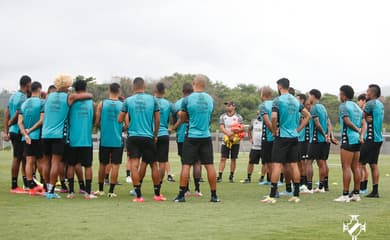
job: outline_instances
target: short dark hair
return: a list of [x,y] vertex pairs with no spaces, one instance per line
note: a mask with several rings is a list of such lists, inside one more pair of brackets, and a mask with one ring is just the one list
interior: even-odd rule
[[54,90],[58,89],[54,86],[56,85],[50,85],[48,88],[48,93],[49,91],[54,89]]
[[295,90],[293,87],[289,87],[288,90],[288,91],[291,95],[295,96],[296,91]]
[[120,84],[116,83],[111,83],[109,87],[110,92],[115,94],[119,93],[120,89]]
[[354,95],[354,91],[352,87],[348,85],[344,85],[340,87],[340,91],[343,92],[343,93],[347,98],[349,100],[353,99]]
[[20,87],[24,87],[28,85],[30,83],[31,83],[32,80],[31,79],[28,75],[24,75],[20,78],[19,85],[20,83]]
[[86,91],[87,83],[85,80],[78,79],[80,80],[76,80],[73,85],[73,88],[74,86],[76,92],[81,91]]
[[42,89],[42,86],[40,82],[34,81],[33,83],[32,81],[31,88],[31,92],[35,92],[39,89]]
[[184,83],[182,87],[182,92],[185,94],[191,94],[193,91],[193,87],[191,83]]
[[309,94],[314,96],[316,99],[320,100],[322,95],[320,91],[317,89],[313,89],[311,90],[310,90]]
[[286,78],[282,78],[278,80],[277,83],[279,85],[284,89],[288,89],[290,85],[290,81]]
[[145,83],[144,79],[140,77],[136,77],[133,81],[133,88],[138,89],[143,88]]
[[165,93],[165,88],[166,88],[164,83],[162,82],[158,82],[156,85],[156,89],[158,93],[163,94]]
[[363,93],[359,95],[357,99],[359,101],[366,101],[367,98],[365,93]]
[[376,98],[379,98],[381,95],[381,87],[380,89],[379,85],[375,84],[370,84],[369,87],[373,92],[375,94]]
[[304,94],[297,94],[297,98],[298,97],[303,100],[303,104],[306,102],[307,98],[308,97]]

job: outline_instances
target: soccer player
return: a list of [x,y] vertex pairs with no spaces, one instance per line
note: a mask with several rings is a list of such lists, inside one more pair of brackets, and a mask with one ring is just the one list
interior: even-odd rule
[[[371,198],[379,198],[378,185],[379,181],[379,177],[378,160],[381,146],[383,141],[382,130],[383,121],[384,115],[384,105],[379,99],[381,95],[381,90],[379,86],[375,84],[368,85],[367,94],[367,101],[364,108],[363,115],[367,123],[367,132],[364,143],[362,145],[360,151],[360,162],[363,166],[368,163],[370,166],[372,178],[372,192],[365,197]],[[365,188],[367,188],[367,182],[365,182]]]
[[[146,171],[146,169],[142,169],[142,167],[146,168],[147,164],[150,165],[152,172],[152,178],[154,186],[154,201],[166,201],[165,197],[160,194],[160,180],[157,163],[156,164],[155,154],[156,148],[155,144],[157,140],[160,123],[160,110],[156,99],[151,95],[145,93],[145,83],[143,79],[138,77],[133,80],[133,89],[134,95],[125,100],[121,111],[118,117],[118,122],[122,123],[128,114],[130,120],[128,128],[127,151],[130,155],[131,169],[131,175],[135,192],[137,196],[133,201],[136,202],[144,202],[141,190],[141,171]],[[139,165],[140,157],[142,160],[141,168],[139,170]]]
[[[275,198],[277,190],[277,183],[283,163],[291,172],[294,188],[293,197],[289,198],[288,202],[300,202],[299,193],[300,175],[297,163],[299,161],[298,156],[298,133],[308,122],[310,118],[310,113],[301,105],[295,97],[288,92],[290,81],[285,78],[277,80],[277,84],[280,96],[273,101],[272,112],[272,131],[275,139],[272,151],[272,163],[271,186],[270,195],[261,201],[264,203],[274,203],[276,202]],[[300,122],[300,112],[304,115],[304,120]]]
[[99,167],[98,182],[99,188],[97,195],[101,196],[104,195],[104,183],[107,165],[111,164],[110,186],[108,195],[109,199],[118,196],[114,193],[114,189],[118,180],[119,167],[122,161],[123,151],[123,146],[122,135],[123,125],[122,123],[118,123],[117,118],[122,108],[123,103],[119,100],[120,90],[120,85],[117,83],[112,83],[109,87],[109,97],[98,104],[96,112],[95,126],[100,128],[99,163],[100,161]]
[[[67,159],[68,167],[67,175],[70,183],[70,194],[66,197],[70,198],[74,198],[74,186],[71,185],[74,178],[74,170],[75,166],[80,166],[84,167],[85,181],[85,192],[84,199],[92,199],[97,197],[91,193],[92,177],[93,146],[92,139],[92,132],[94,117],[94,102],[90,99],[82,99],[74,102],[70,108],[68,120],[69,134],[69,158]],[[84,80],[76,80],[73,85],[74,89],[77,94],[86,94],[87,82]]]
[[[299,160],[298,164],[300,171],[301,176],[300,185],[300,191],[303,193],[312,193],[312,180],[308,181],[308,170],[311,174],[311,178],[312,177],[313,171],[312,164],[307,165],[308,153],[309,144],[310,140],[310,124],[307,124],[299,133],[298,141],[299,147]],[[307,101],[307,98],[305,94],[298,94],[297,97],[298,101],[309,111],[311,106],[309,101]],[[301,121],[305,120],[303,115],[301,115],[301,116]]]
[[[329,119],[327,111],[324,105],[319,102],[321,98],[321,93],[318,89],[313,89],[309,91],[310,96],[309,99],[311,106],[310,112],[312,117],[311,121],[312,131],[311,136],[312,134],[309,150],[309,160],[308,165],[312,164],[315,159],[318,165],[319,173],[319,186],[313,191],[319,193],[323,193],[329,190],[328,183],[328,177],[329,169],[327,163],[328,158],[330,149],[330,132],[328,128],[329,123]],[[312,181],[313,174],[311,174],[310,179],[308,177],[308,181]]]
[[173,200],[176,202],[185,202],[185,194],[187,191],[187,185],[189,177],[190,166],[199,161],[205,166],[207,172],[211,193],[211,202],[220,202],[220,201],[216,193],[216,174],[213,162],[213,151],[210,130],[210,123],[214,105],[212,97],[204,91],[206,86],[206,77],[202,75],[197,75],[192,82],[194,92],[188,96],[183,100],[180,115],[180,122],[184,122],[188,121],[188,132],[183,144],[182,154],[183,154],[182,160],[183,162],[180,179],[180,190],[178,196]]
[[249,160],[247,170],[247,177],[244,181],[243,183],[249,183],[251,182],[251,178],[255,164],[259,164],[261,156],[261,149],[262,127],[262,123],[259,119],[259,117],[256,117],[256,118],[252,120],[250,125],[248,129],[248,134],[249,140],[252,145],[249,156]]
[[160,178],[160,184],[162,184],[165,175],[166,167],[168,162],[169,148],[169,133],[168,131],[169,117],[172,112],[172,104],[168,100],[164,98],[165,91],[165,87],[164,83],[160,82],[156,84],[155,91],[155,96],[160,108],[160,125],[158,135],[158,139],[156,145],[156,159],[158,163],[159,172]]
[[41,126],[43,122],[43,114],[44,102],[40,99],[42,86],[39,82],[33,82],[31,85],[31,97],[26,100],[22,105],[20,111],[18,122],[19,128],[22,135],[22,140],[24,144],[24,154],[26,158],[26,176],[30,195],[40,194],[43,190],[43,188],[35,183],[33,179],[33,175],[35,162],[40,160],[42,157],[42,148],[40,139],[41,133]]
[[261,89],[261,98],[263,102],[259,108],[260,113],[259,117],[262,122],[262,161],[267,171],[267,177],[264,181],[264,174],[263,170],[260,178],[259,185],[267,185],[271,182],[270,178],[272,170],[271,160],[272,154],[272,150],[274,139],[272,132],[272,125],[271,121],[272,111],[272,89],[267,86],[262,88]]
[[[244,131],[242,124],[243,120],[242,116],[235,111],[235,105],[233,101],[228,101],[224,103],[226,112],[220,116],[220,131],[224,134],[223,141],[221,147],[221,157],[219,165],[219,173],[217,178],[217,182],[222,182],[222,176],[226,163],[226,159],[230,158],[231,161],[230,168],[229,182],[233,183],[234,174],[236,166],[236,160],[238,156],[240,145],[240,139],[237,134]],[[237,122],[241,125],[241,129],[237,132],[233,131],[230,127]]]
[[[367,188],[368,182],[368,172],[365,164],[361,162],[360,167],[361,175],[360,194],[367,194],[368,192]],[[364,111],[365,106],[366,102],[366,93],[363,93],[358,96],[357,101],[358,106]]]
[[18,187],[18,181],[17,181],[20,165],[22,162],[21,172],[22,170],[23,182],[25,187],[28,187],[27,180],[25,174],[25,160],[23,156],[23,150],[22,135],[20,132],[18,124],[18,116],[22,103],[27,99],[27,95],[30,91],[31,83],[31,79],[28,75],[23,75],[19,81],[20,89],[14,94],[10,97],[7,108],[5,113],[4,124],[4,140],[7,141],[11,140],[13,148],[13,158],[11,170],[11,186],[10,193],[26,193],[22,188]]
[[59,173],[61,166],[62,157],[64,153],[65,144],[64,133],[65,123],[68,116],[69,108],[76,100],[93,98],[92,97],[91,93],[73,94],[68,95],[68,89],[72,84],[72,79],[69,75],[61,74],[55,78],[54,84],[57,88],[57,92],[50,93],[45,103],[43,124],[42,129],[43,158],[42,160],[44,180],[47,186],[46,198],[51,199],[61,198],[58,194],[54,193],[54,189]]
[[[174,105],[174,119],[176,120],[171,130],[176,130],[176,139],[178,151],[179,157],[180,155],[181,163],[184,164],[183,159],[183,145],[185,138],[187,134],[188,126],[188,121],[180,122],[180,114],[183,100],[189,95],[193,92],[193,86],[189,83],[183,83],[182,89],[183,97],[176,101]],[[200,190],[201,168],[202,167],[199,160],[194,163],[193,168],[193,174],[195,189],[194,195],[199,197],[203,195]],[[190,196],[189,181],[187,183],[187,190],[185,194],[186,196]]]
[[[352,87],[348,85],[344,85],[340,87],[340,93],[339,95],[341,103],[339,107],[340,124],[342,135],[340,155],[343,175],[343,195],[333,200],[337,202],[361,201],[359,194],[361,177],[360,176],[359,159],[361,142],[363,142],[363,136],[365,127],[365,121],[363,117],[362,111],[357,104],[352,101],[354,95],[354,91]],[[351,169],[354,177],[354,189],[350,198],[349,194],[349,187],[351,180]]]

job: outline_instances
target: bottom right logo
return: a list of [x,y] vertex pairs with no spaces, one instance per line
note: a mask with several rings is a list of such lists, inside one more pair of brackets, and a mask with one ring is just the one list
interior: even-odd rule
[[348,222],[344,222],[343,225],[343,232],[347,232],[352,239],[353,240],[358,240],[359,235],[363,232],[366,232],[366,223],[363,223],[359,222],[359,218],[358,220],[359,215],[350,215],[350,221]]

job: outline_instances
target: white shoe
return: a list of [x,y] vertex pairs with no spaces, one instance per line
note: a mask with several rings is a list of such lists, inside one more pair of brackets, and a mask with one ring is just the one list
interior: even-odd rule
[[314,191],[314,193],[325,193],[325,189],[323,187],[322,189],[316,188]]
[[91,193],[96,196],[101,196],[105,195],[105,192],[103,191],[99,191],[100,190]]
[[95,195],[91,194],[86,194],[85,193],[84,198],[89,200],[90,199],[95,199],[99,198]]
[[358,194],[353,194],[351,198],[349,199],[352,201],[357,201],[355,202],[361,201],[360,195]]
[[195,191],[194,196],[198,197],[202,197],[204,195],[199,191],[200,192],[196,191]]
[[130,176],[126,177],[126,183],[132,183],[132,180]]
[[294,196],[290,198],[289,197],[288,202],[292,202],[296,203],[300,202],[300,201],[299,197]]
[[348,195],[343,195],[339,197],[333,200],[333,201],[338,202],[350,202],[350,199]]

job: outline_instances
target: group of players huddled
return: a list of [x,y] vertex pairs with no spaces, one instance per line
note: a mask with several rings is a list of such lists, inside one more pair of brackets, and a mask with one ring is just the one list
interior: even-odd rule
[[[175,130],[178,150],[182,165],[178,195],[174,198],[174,202],[184,202],[189,193],[189,179],[192,166],[195,186],[195,196],[200,196],[201,166],[205,167],[210,188],[212,202],[220,202],[217,193],[217,182],[221,182],[226,160],[231,158],[229,181],[234,183],[234,175],[241,142],[245,135],[243,119],[235,110],[235,103],[230,100],[225,102],[226,112],[221,115],[219,122],[223,138],[218,176],[215,170],[210,125],[214,104],[212,97],[205,92],[207,76],[197,75],[192,82],[183,84],[183,97],[173,104],[164,98],[165,86],[162,82],[156,84],[154,96],[145,93],[145,81],[139,77],[133,79],[133,95],[125,99],[120,97],[120,84],[110,83],[108,98],[96,104],[92,100],[93,95],[87,92],[87,82],[83,80],[73,81],[69,75],[61,74],[56,77],[45,97],[40,82],[33,82],[29,76],[22,76],[20,80],[20,90],[10,97],[5,116],[5,127],[4,140],[12,142],[13,152],[11,193],[27,193],[53,199],[61,198],[56,192],[57,179],[61,179],[61,191],[67,193],[67,199],[76,198],[74,185],[76,172],[81,192],[87,200],[105,195],[103,186],[108,165],[110,174],[108,198],[118,197],[114,192],[125,145],[133,188],[134,202],[144,202],[141,187],[148,165],[150,166],[154,192],[153,201],[165,201],[166,197],[159,193],[168,168],[169,134]],[[243,183],[250,183],[255,164],[262,163],[259,185],[270,185],[270,194],[262,199],[262,203],[275,203],[277,198],[282,195],[289,196],[288,202],[300,202],[299,194],[322,193],[329,191],[329,170],[327,162],[331,144],[339,144],[333,133],[332,125],[325,106],[320,103],[321,93],[318,89],[311,89],[308,96],[295,93],[287,78],[277,80],[279,96],[274,99],[271,87],[263,87],[260,91],[262,102],[258,111],[258,117],[252,120],[248,130],[248,136],[252,146],[249,156],[248,174]],[[343,181],[343,194],[333,201],[341,202],[360,201],[360,194],[373,198],[379,197],[378,188],[379,176],[378,159],[382,142],[382,126],[384,114],[384,106],[380,100],[381,92],[379,85],[370,84],[365,95],[358,96],[358,104],[353,101],[354,89],[346,84],[340,87],[340,102],[339,111],[341,134],[340,153]],[[98,187],[96,192],[92,191],[92,176],[93,148],[92,132],[94,127],[100,129]],[[313,160],[318,164],[319,180],[317,188],[313,189]],[[366,163],[370,165],[372,180],[372,192],[367,194],[368,173]],[[24,188],[18,187],[19,168],[22,172]],[[278,188],[285,181],[286,190],[279,193]],[[352,175],[354,183],[353,190],[349,192]],[[42,176],[39,182],[35,177],[36,171]],[[127,133],[127,139],[123,141],[123,133]],[[74,92],[67,93],[72,85]],[[173,181],[172,176],[168,174],[168,180]]]

